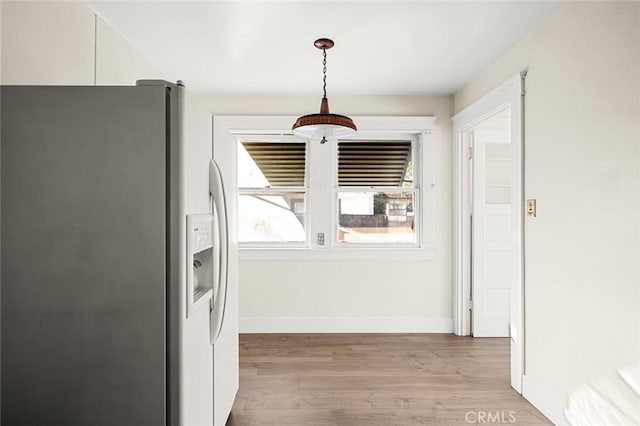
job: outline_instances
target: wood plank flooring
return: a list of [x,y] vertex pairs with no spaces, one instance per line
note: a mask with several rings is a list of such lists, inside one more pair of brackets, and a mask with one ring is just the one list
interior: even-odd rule
[[443,334],[250,334],[240,336],[240,389],[227,426],[264,425],[314,426],[318,425],[365,426],[445,425],[490,424],[543,425],[550,424],[543,415],[509,386],[509,339],[464,338]]

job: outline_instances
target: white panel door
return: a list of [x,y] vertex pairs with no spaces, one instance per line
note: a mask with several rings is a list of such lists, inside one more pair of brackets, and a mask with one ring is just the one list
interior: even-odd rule
[[512,157],[510,139],[510,112],[507,108],[487,118],[472,129],[473,205],[472,234],[472,284],[473,316],[472,325],[473,335],[477,337],[509,337],[510,308],[511,290],[516,278],[514,264],[517,259],[517,253],[514,249],[515,237],[512,214],[516,206],[511,205],[518,200],[512,200]]

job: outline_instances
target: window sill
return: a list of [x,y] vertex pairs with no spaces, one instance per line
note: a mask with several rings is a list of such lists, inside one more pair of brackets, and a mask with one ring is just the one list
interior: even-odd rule
[[431,247],[425,248],[312,248],[239,248],[239,260],[271,260],[276,261],[299,260],[433,260],[435,257],[435,248]]

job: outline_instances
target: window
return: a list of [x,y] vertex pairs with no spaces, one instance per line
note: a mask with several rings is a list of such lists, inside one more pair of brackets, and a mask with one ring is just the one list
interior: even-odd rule
[[427,259],[433,256],[433,219],[435,186],[433,180],[433,137],[434,119],[429,117],[357,117],[359,130],[355,139],[331,140],[324,144],[294,137],[289,130],[295,117],[216,117],[215,133],[220,141],[229,138],[237,152],[238,236],[244,257],[262,258],[303,257],[308,256],[327,258],[403,258]]
[[305,227],[306,219],[306,142],[296,141],[265,141],[253,140],[238,140],[238,227],[238,239],[242,243],[266,244],[301,244],[307,240]]
[[413,152],[415,148],[414,140],[384,140],[338,141],[337,204],[337,227],[336,242],[346,244],[416,245],[417,241],[415,207],[419,187],[414,186],[413,175],[414,171]]

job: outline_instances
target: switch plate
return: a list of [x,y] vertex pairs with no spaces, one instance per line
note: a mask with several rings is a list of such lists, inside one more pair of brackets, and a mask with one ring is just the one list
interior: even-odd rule
[[526,203],[526,206],[527,216],[532,217],[536,217],[536,199],[528,199]]
[[324,245],[325,243],[325,234],[323,233],[318,233],[317,236],[317,244],[320,245]]

